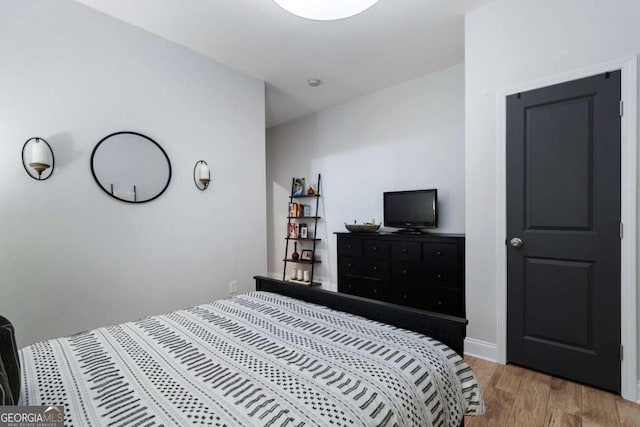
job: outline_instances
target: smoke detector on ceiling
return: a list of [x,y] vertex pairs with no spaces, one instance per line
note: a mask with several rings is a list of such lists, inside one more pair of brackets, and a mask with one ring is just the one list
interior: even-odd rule
[[312,87],[316,87],[322,84],[322,82],[320,79],[314,78],[307,80],[307,82],[308,86]]
[[354,16],[368,9],[381,0],[307,0],[303,1],[297,0],[272,0],[280,7],[293,14],[307,19],[325,21],[336,20]]

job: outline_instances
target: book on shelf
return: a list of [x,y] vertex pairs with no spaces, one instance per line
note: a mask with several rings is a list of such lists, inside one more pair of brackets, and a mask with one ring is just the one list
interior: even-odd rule
[[288,208],[288,217],[311,217],[311,206],[302,204],[295,202],[290,202]]
[[289,202],[288,216],[291,217],[298,217],[300,212],[300,204],[295,202],[291,202],[290,204]]

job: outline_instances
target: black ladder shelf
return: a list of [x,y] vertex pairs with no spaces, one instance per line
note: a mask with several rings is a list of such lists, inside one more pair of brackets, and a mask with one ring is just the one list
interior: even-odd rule
[[[320,218],[319,213],[319,200],[321,196],[321,174],[318,174],[316,191],[314,195],[305,194],[293,196],[295,178],[292,179],[291,192],[289,198],[289,206],[293,203],[295,199],[310,199],[315,198],[315,211],[313,215],[305,216],[301,215],[296,217],[288,216],[286,243],[284,260],[283,277],[283,281],[307,285],[308,286],[321,286],[320,282],[313,282],[315,266],[321,262],[316,256],[316,245],[321,239],[317,237],[317,225]],[[301,248],[304,241],[312,245],[312,260],[301,260],[303,259],[293,260],[289,255],[289,241],[301,242]],[[288,263],[292,263],[304,265],[310,265],[310,281],[306,282],[289,278],[286,277]],[[298,220],[306,220],[312,220],[313,228],[308,227],[308,232],[312,234],[306,238],[295,238],[289,237],[290,226]]]

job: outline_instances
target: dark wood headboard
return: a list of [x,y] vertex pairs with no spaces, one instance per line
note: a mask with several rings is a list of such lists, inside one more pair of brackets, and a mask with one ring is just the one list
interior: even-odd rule
[[278,280],[261,276],[255,276],[256,284],[256,290],[276,293],[341,311],[357,315],[398,327],[427,335],[447,345],[459,354],[463,354],[466,331],[467,319],[415,309],[355,296],[313,288],[303,285],[288,283]]

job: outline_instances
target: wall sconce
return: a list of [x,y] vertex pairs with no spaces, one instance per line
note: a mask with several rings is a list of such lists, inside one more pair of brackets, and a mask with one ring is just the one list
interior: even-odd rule
[[38,137],[34,137],[27,140],[23,146],[22,153],[22,162],[26,172],[31,177],[36,180],[47,180],[53,173],[55,165],[55,161],[54,154],[50,145],[43,139]]
[[203,160],[199,160],[194,167],[194,182],[197,188],[202,191],[206,190],[208,188],[210,181],[210,169],[207,163]]

